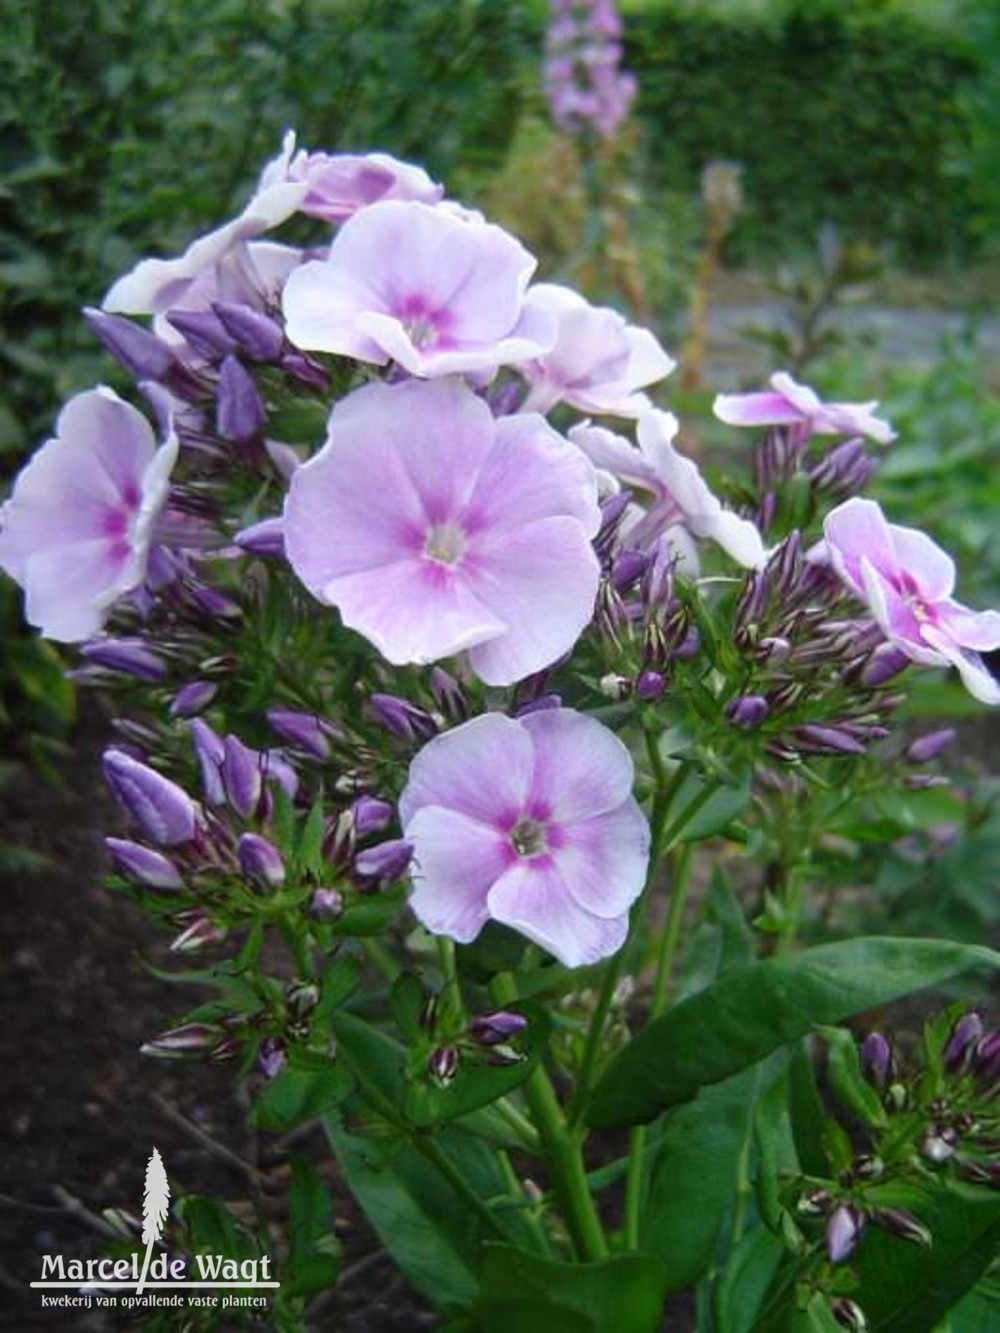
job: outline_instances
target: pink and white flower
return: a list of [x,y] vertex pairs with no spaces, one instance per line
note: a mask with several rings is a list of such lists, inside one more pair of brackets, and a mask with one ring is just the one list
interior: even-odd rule
[[673,441],[680,426],[674,414],[650,409],[639,416],[637,430],[638,448],[605,428],[584,424],[570,429],[569,438],[585,452],[594,466],[622,483],[653,497],[648,509],[638,512],[626,528],[629,544],[640,547],[648,545],[663,533],[687,557],[689,545],[682,534],[716,542],[739,564],[748,568],[761,568],[768,556],[756,525],[725,508],[706,483],[696,464],[676,451]]
[[499,714],[485,714],[430,741],[415,758],[399,806],[405,838],[414,845],[412,909],[427,929],[464,943],[474,940],[489,919],[513,927],[570,967],[592,963],[619,950],[627,934],[629,909],[641,892],[646,876],[650,842],[648,825],[632,794],[633,763],[623,743],[593,718],[562,708],[533,713],[516,720]]
[[0,566],[26,590],[26,618],[48,638],[69,642],[87,639],[100,629],[115,601],[144,582],[157,519],[167,500],[170,475],[177,457],[178,442],[171,428],[160,448],[145,417],[106,387],[79,393],[66,404],[57,421],[56,434],[33,457],[17,479],[12,496],[0,512]]
[[282,297],[289,340],[302,349],[339,354],[381,366],[393,360],[412,374],[423,377],[494,370],[499,365],[539,357],[553,345],[554,325],[550,317],[526,307],[523,296],[537,261],[512,236],[499,227],[418,202],[391,201],[370,205],[349,219],[334,239],[327,260],[307,263],[290,276]]
[[544,667],[569,650],[591,617],[598,583],[598,563],[590,542],[600,524],[594,472],[583,456],[533,414],[495,420],[484,402],[457,380],[365,386],[340,402],[331,415],[325,447],[293,475],[285,510],[286,556],[307,588],[322,601],[338,608],[345,623],[366,636],[392,664],[429,662],[469,649],[472,668],[490,684],[509,684]]
[[712,409],[718,419],[730,425],[753,427],[786,425],[799,427],[806,438],[811,434],[864,436],[880,444],[890,444],[897,436],[888,422],[875,416],[876,401],[863,404],[824,403],[812,389],[796,381],[787,372],[777,372],[770,378],[771,391],[734,395],[717,395]]
[[823,552],[843,582],[868,607],[887,639],[913,661],[924,665],[956,667],[969,693],[985,704],[1000,704],[1000,685],[983,663],[980,653],[1000,648],[1000,613],[994,611],[976,612],[952,599],[956,571],[952,559],[921,531],[887,522],[877,502],[853,497],[826,515]]
[[545,413],[558,402],[566,402],[584,412],[632,417],[651,406],[647,396],[639,391],[669,374],[676,366],[649,330],[630,325],[613,309],[593,306],[571,288],[553,284],[537,284],[528,290],[526,301],[527,308],[540,310],[555,319],[556,343],[544,356],[517,368],[532,385],[523,410]]

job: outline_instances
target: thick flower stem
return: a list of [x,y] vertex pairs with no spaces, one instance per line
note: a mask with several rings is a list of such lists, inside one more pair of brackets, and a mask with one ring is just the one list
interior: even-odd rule
[[[542,1066],[538,1065],[525,1083],[524,1090],[532,1121],[538,1132],[545,1161],[550,1173],[552,1185],[575,1250],[580,1260],[591,1261],[607,1258],[607,1243],[587,1181],[582,1152],[583,1134],[569,1128],[549,1077]],[[491,987],[494,998],[499,1004],[511,1004],[517,1000],[517,987],[510,974],[498,974]]]

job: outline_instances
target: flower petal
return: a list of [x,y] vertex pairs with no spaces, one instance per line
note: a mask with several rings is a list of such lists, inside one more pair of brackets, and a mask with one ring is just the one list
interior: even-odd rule
[[839,577],[861,598],[866,594],[860,563],[864,557],[880,575],[893,581],[899,577],[899,566],[890,528],[878,504],[870,500],[853,497],[829,512],[823,522],[827,553]]
[[910,584],[915,584],[921,598],[927,601],[936,601],[950,596],[954,588],[956,572],[953,559],[924,533],[913,528],[892,524],[888,524],[896,554],[898,567]]
[[544,806],[538,817],[550,817],[562,825],[590,819],[614,810],[630,797],[634,775],[634,765],[628,749],[616,735],[595,719],[570,709],[550,709],[529,714],[520,720],[531,736],[534,749],[534,767],[531,788],[532,810]]
[[411,763],[407,785],[399,800],[400,817],[406,836],[410,837],[410,824],[418,810],[426,806],[443,806],[504,831],[509,831],[523,812],[531,787],[534,762],[531,736],[521,722],[497,713],[486,713],[428,742]]
[[494,885],[488,895],[489,912],[494,919],[515,929],[551,953],[566,967],[577,967],[593,963],[616,952],[624,943],[628,929],[628,914],[610,920],[597,917],[585,911],[573,898],[552,861],[539,858],[514,865]]
[[642,891],[647,872],[650,846],[650,828],[636,801],[630,797],[618,807],[594,818],[558,827],[558,844],[551,855],[568,890],[578,904],[593,915],[607,919],[616,918],[625,914]]
[[406,825],[406,838],[415,845],[411,873],[414,888],[410,898],[410,906],[421,922],[432,933],[445,935],[461,943],[468,943],[477,936],[488,918],[487,897],[491,887],[506,872],[514,853],[507,838],[499,831],[451,809],[426,805]]

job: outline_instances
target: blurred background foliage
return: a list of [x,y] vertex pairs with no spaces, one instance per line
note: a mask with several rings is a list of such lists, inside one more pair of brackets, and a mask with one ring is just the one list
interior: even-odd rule
[[[968,292],[970,306],[987,304],[1000,246],[1000,9],[995,0],[625,0],[626,63],[640,78],[638,110],[616,142],[594,158],[589,178],[575,145],[551,129],[539,80],[546,0],[214,0],[199,6],[167,0],[0,0],[0,366],[0,484],[47,432],[67,395],[115,373],[79,318],[80,305],[98,302],[112,279],[145,254],[170,254],[238,209],[289,125],[310,148],[388,151],[424,164],[450,191],[515,230],[539,256],[543,275],[577,282],[595,299],[615,298],[680,352],[690,318],[706,218],[698,183],[707,161],[739,162],[743,201],[714,260],[772,278],[783,265],[809,262],[819,227],[832,224],[845,245],[865,248],[898,281],[929,270],[945,275],[935,293]],[[858,385],[856,349],[826,345],[813,372],[821,388],[850,396],[880,387],[904,434],[879,483],[881,497],[959,551],[960,563],[994,599],[1000,586],[1000,556],[991,537],[997,497],[998,403],[973,339],[945,347],[940,368],[878,364],[866,354],[864,385]],[[0,736],[61,733],[72,717],[72,690],[59,685],[55,654],[22,637],[18,599],[7,588],[0,599]],[[693,416],[706,410],[711,398],[670,382],[670,403]],[[600,262],[580,257],[598,210]],[[784,363],[784,348],[771,345],[769,364]],[[779,281],[767,299],[787,299]]]

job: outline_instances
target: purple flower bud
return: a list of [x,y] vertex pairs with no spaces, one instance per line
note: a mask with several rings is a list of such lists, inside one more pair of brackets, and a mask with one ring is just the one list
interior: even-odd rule
[[188,683],[179,690],[170,705],[169,712],[173,718],[192,718],[209,706],[217,694],[217,686],[209,681],[197,680]]
[[252,360],[263,362],[274,362],[278,360],[284,343],[283,329],[272,318],[246,305],[231,302],[217,301],[213,303],[213,309],[226,332],[234,339],[240,350]]
[[930,1230],[907,1210],[894,1208],[878,1208],[871,1215],[872,1221],[895,1236],[926,1247],[932,1245],[932,1236]]
[[727,705],[725,711],[726,720],[732,725],[745,730],[750,730],[760,726],[767,718],[770,710],[766,699],[758,695],[743,695],[731,700]]
[[860,673],[860,682],[865,688],[872,689],[878,688],[899,674],[910,665],[910,659],[891,643],[882,643],[872,652]]
[[263,430],[265,419],[265,409],[253,379],[234,355],[228,355],[220,367],[216,401],[216,431],[222,438],[240,443],[260,437]]
[[538,696],[525,702],[516,708],[513,716],[520,718],[536,712],[541,712],[562,708],[562,697],[555,693],[546,693]]
[[794,743],[800,748],[813,753],[855,756],[866,754],[864,745],[844,730],[835,726],[825,726],[808,724],[795,729],[793,733]]
[[342,914],[344,909],[343,895],[335,889],[327,888],[318,888],[313,893],[310,904],[310,913],[317,921],[335,922]]
[[227,735],[223,742],[223,754],[220,766],[221,777],[226,797],[231,807],[244,818],[250,818],[258,811],[263,793],[263,777],[260,753],[244,745],[235,735]]
[[635,684],[635,692],[638,698],[646,702],[655,701],[663,695],[666,687],[666,680],[661,672],[653,670],[645,670],[639,674]]
[[191,722],[191,733],[194,741],[195,753],[200,773],[204,798],[209,805],[216,806],[224,804],[226,800],[226,793],[221,774],[221,766],[224,754],[224,744],[222,738],[206,723],[199,717]]
[[612,564],[611,573],[611,579],[617,591],[624,593],[640,579],[649,564],[649,557],[641,551],[626,549],[616,556]]
[[498,389],[490,393],[487,400],[494,416],[498,417],[510,415],[516,412],[524,397],[524,386],[516,381],[510,380]]
[[831,1312],[838,1323],[852,1333],[866,1333],[868,1326],[864,1313],[858,1304],[845,1296],[834,1301],[831,1307]]
[[163,680],[167,673],[167,665],[163,658],[154,652],[140,639],[113,639],[109,638],[90,641],[81,646],[80,653],[87,661],[109,670],[132,676],[138,679],[154,683]]
[[226,935],[225,930],[215,925],[208,917],[196,912],[184,930],[174,940],[169,947],[172,951],[182,953],[195,952],[201,949],[223,941]]
[[213,619],[233,619],[242,618],[244,614],[243,609],[233,598],[217,589],[201,582],[189,581],[187,587],[188,594],[200,610]]
[[[269,723],[283,740],[319,759],[329,758],[330,753],[330,743],[328,735],[331,728],[315,715],[295,710],[283,708],[273,708],[268,710],[266,715]],[[340,729],[332,728],[335,733]]]
[[265,1078],[272,1079],[279,1073],[286,1063],[286,1056],[283,1043],[277,1037],[269,1036],[261,1041],[258,1052],[258,1065]]
[[165,1031],[140,1047],[140,1054],[163,1058],[180,1058],[205,1052],[215,1046],[222,1034],[220,1029],[211,1025],[193,1022]]
[[353,812],[349,810],[344,810],[334,820],[329,821],[323,839],[323,853],[327,860],[337,869],[344,869],[353,858],[356,841],[356,836]]
[[150,331],[120,315],[107,313],[87,306],[83,312],[88,325],[115,359],[137,380],[163,380],[177,365],[176,357],[169,347]]
[[957,734],[954,728],[943,728],[924,735],[913,742],[906,750],[903,757],[905,761],[914,764],[922,764],[937,758],[954,740]]
[[106,777],[120,803],[146,836],[157,845],[170,846],[188,841],[194,836],[196,824],[196,809],[189,796],[176,784],[151,768],[119,750],[109,749],[104,753],[103,764]]
[[383,799],[367,795],[363,795],[354,801],[351,807],[355,833],[358,838],[365,838],[371,834],[385,830],[393,820],[394,808],[391,803]]
[[657,543],[642,577],[641,594],[643,608],[648,615],[664,614],[674,602],[674,584],[673,571],[676,558],[675,553],[665,539],[661,538]]
[[177,890],[183,888],[183,882],[176,866],[171,860],[161,853],[131,841],[108,837],[104,841],[119,871],[129,879],[141,886],[163,890]]
[[459,1053],[453,1046],[436,1047],[431,1053],[428,1059],[428,1071],[432,1079],[441,1086],[445,1086],[452,1081],[457,1072],[459,1064]]
[[987,1082],[991,1082],[1000,1076],[1000,1032],[993,1031],[981,1038],[976,1044],[973,1061],[973,1068],[977,1077]]
[[288,353],[282,359],[280,364],[283,371],[306,386],[325,394],[330,388],[330,377],[325,368],[300,353]]
[[181,334],[195,352],[209,361],[213,361],[234,351],[236,345],[216,315],[209,311],[197,311],[173,310],[166,313],[167,322]]
[[437,728],[430,714],[405,700],[389,694],[376,693],[369,696],[368,705],[373,718],[398,739],[412,742],[429,738],[436,733]]
[[378,885],[394,882],[402,876],[409,864],[413,853],[413,843],[404,839],[393,839],[356,853],[353,868],[356,878],[369,884]]
[[255,833],[243,833],[237,844],[237,857],[241,873],[246,879],[253,880],[272,887],[279,887],[285,880],[285,867],[281,855],[269,840]]
[[469,1033],[475,1041],[484,1046],[495,1046],[505,1042],[521,1033],[527,1026],[527,1019],[523,1015],[507,1011],[498,1011],[493,1013],[474,1017],[469,1024]]
[[434,667],[430,673],[429,682],[430,688],[438,707],[449,720],[457,722],[467,719],[471,711],[467,695],[463,687],[450,673],[439,667]]
[[844,1261],[854,1250],[863,1230],[865,1219],[853,1206],[846,1204],[839,1204],[830,1215],[825,1231],[825,1243],[830,1262],[835,1264]]
[[973,1049],[983,1036],[984,1027],[981,1016],[974,1010],[962,1016],[955,1024],[943,1050],[943,1061],[946,1071],[953,1075],[962,1072],[967,1068]]
[[862,1041],[859,1055],[862,1071],[866,1077],[880,1093],[886,1087],[892,1068],[892,1050],[890,1044],[883,1035],[877,1032],[871,1032]]
[[259,521],[239,531],[233,538],[234,544],[249,554],[266,557],[285,558],[284,521],[282,515]]

